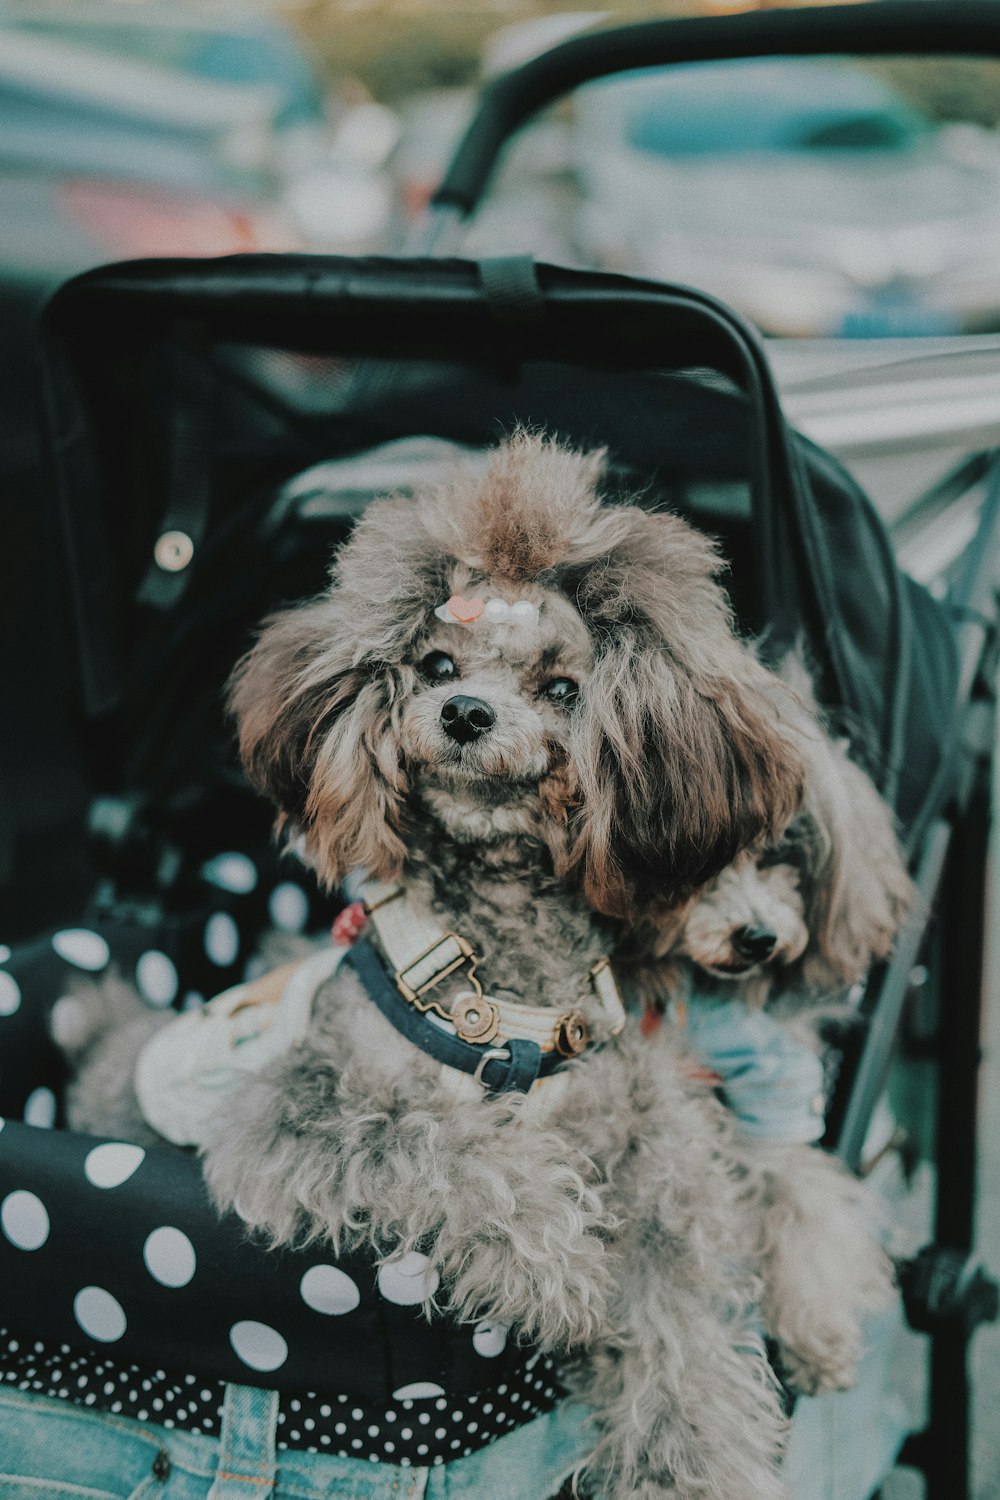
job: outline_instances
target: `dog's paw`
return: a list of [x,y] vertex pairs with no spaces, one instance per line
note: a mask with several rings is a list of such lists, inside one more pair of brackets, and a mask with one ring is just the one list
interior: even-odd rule
[[863,1349],[862,1333],[857,1320],[848,1316],[838,1321],[826,1316],[821,1326],[805,1331],[799,1330],[793,1340],[778,1339],[779,1364],[786,1384],[795,1394],[810,1396],[850,1389],[855,1383]]
[[[864,1350],[864,1316],[890,1304],[894,1291],[888,1261],[874,1248],[870,1255],[845,1259],[837,1274],[817,1275],[815,1281],[808,1284],[799,1271],[782,1277],[779,1289],[783,1294],[772,1301],[768,1323],[778,1349],[780,1366],[787,1385],[799,1395],[813,1395],[850,1389],[856,1382],[857,1372]],[[859,1274],[853,1279],[844,1272],[853,1269]]]
[[607,1259],[604,1244],[593,1234],[583,1233],[555,1247],[540,1237],[536,1245],[523,1225],[508,1235],[494,1235],[476,1246],[474,1255],[464,1255],[460,1264],[445,1265],[446,1273],[454,1276],[453,1296],[465,1319],[485,1318],[517,1328],[520,1336],[549,1350],[562,1352],[589,1342],[604,1322],[608,1287]]

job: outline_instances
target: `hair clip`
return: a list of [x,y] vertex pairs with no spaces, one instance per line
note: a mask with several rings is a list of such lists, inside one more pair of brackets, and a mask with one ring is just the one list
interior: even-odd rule
[[509,624],[528,623],[537,624],[540,606],[528,600],[519,600],[512,604],[500,598],[492,598],[487,601],[467,599],[460,595],[455,595],[434,610],[434,615],[445,623],[469,625],[481,617],[491,624],[505,623]]

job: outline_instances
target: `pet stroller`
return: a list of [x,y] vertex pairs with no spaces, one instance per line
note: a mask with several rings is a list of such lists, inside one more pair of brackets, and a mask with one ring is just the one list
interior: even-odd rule
[[[44,1015],[70,970],[101,971],[113,956],[153,1005],[188,1005],[238,979],[263,928],[312,929],[334,916],[304,870],[269,853],[267,815],[241,782],[220,708],[220,685],[264,612],[321,587],[329,556],[372,496],[432,477],[458,448],[475,455],[519,421],[610,452],[614,476],[722,538],[739,620],[777,657],[804,638],[819,671],[818,690],[897,810],[923,901],[891,961],[871,977],[856,1030],[835,1040],[826,1144],[856,1170],[895,1156],[878,1116],[917,958],[947,976],[947,1019],[928,1041],[937,1088],[935,1242],[900,1270],[907,1318],[931,1340],[927,1430],[913,1436],[880,1404],[887,1330],[857,1393],[800,1403],[791,1459],[797,1499],[867,1500],[898,1456],[924,1470],[934,1500],[968,1494],[968,1342],[977,1323],[996,1314],[996,1290],[971,1258],[984,892],[995,715],[1000,457],[975,453],[944,489],[982,488],[976,531],[939,602],[901,573],[872,505],[836,461],[788,427],[759,337],[727,307],[692,289],[505,258],[484,261],[247,256],[217,261],[146,261],[104,268],[71,281],[51,304],[45,328],[45,384],[53,466],[54,523],[61,538],[90,798],[89,833],[99,880],[79,920],[14,949],[1,964],[0,1323],[6,1330],[3,1382],[72,1402],[85,1348],[101,1347],[93,1400],[128,1367],[149,1379],[151,1423],[181,1399],[167,1371],[192,1386],[276,1389],[290,1414],[327,1387],[334,1366],[360,1411],[423,1401],[485,1405],[483,1394],[522,1387],[522,1420],[557,1399],[547,1367],[495,1329],[420,1322],[421,1288],[391,1288],[362,1255],[332,1263],[328,1250],[269,1252],[248,1238],[239,1219],[216,1221],[194,1160],[34,1126],[59,1122],[59,1074]],[[780,53],[958,51],[1000,53],[1000,22],[985,5],[901,4],[644,24],[569,42],[492,86],[436,199],[433,234],[474,206],[506,136],[533,111],[576,84],[609,71],[681,60]],[[135,1473],[169,1474],[169,1454],[140,1442]],[[469,1445],[449,1432],[432,1462]],[[841,1462],[848,1447],[863,1455],[851,1472]]]

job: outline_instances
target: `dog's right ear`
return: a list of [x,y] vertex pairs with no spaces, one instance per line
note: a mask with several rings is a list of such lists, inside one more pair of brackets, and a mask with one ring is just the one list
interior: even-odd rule
[[389,683],[370,669],[357,665],[352,640],[336,596],[278,613],[266,621],[258,641],[237,665],[229,684],[229,709],[237,721],[241,757],[249,780],[278,807],[278,829],[290,822],[301,828],[321,879],[331,887],[360,867],[381,879],[397,870],[403,853],[399,830],[404,779],[389,718]]
[[695,676],[666,645],[624,624],[604,637],[593,671],[585,687],[574,727],[573,761],[581,791],[580,806],[573,819],[571,863],[580,871],[584,890],[595,910],[636,923],[676,907],[731,863],[740,850],[775,836],[797,812],[802,793],[802,762],[773,700],[773,681],[747,650],[723,634],[712,660],[729,666],[729,674]]

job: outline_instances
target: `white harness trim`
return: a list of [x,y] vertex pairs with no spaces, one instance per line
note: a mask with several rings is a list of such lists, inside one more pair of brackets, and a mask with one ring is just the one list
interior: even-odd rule
[[[360,893],[380,942],[395,973],[396,984],[404,998],[434,1022],[452,1030],[465,1041],[488,1044],[498,1040],[522,1039],[534,1042],[544,1054],[556,1050],[569,1057],[584,1051],[595,1028],[594,1040],[605,1040],[620,1033],[625,1023],[625,1010],[609,958],[601,958],[589,972],[590,995],[581,995],[580,1008],[558,1012],[551,1007],[526,1005],[485,994],[475,972],[478,960],[472,945],[459,934],[444,930],[439,924],[415,911],[401,882],[369,882],[364,883]],[[450,1008],[429,994],[438,984],[461,970],[471,989],[461,989],[453,998]]]

